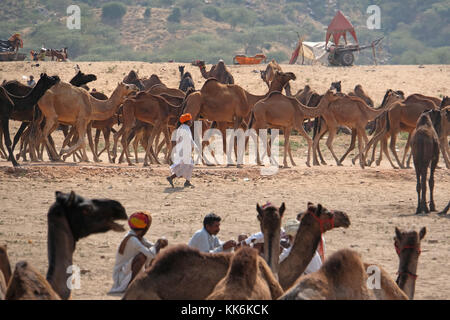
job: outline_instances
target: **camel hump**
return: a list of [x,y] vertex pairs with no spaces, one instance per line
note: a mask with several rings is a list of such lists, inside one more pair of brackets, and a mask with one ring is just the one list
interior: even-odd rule
[[246,278],[251,278],[255,277],[257,272],[258,258],[258,251],[250,247],[243,247],[234,254],[236,255],[233,256],[230,268],[230,273],[229,271],[230,276],[236,276]]
[[202,253],[197,249],[188,246],[188,245],[181,244],[167,249],[163,252],[160,252],[158,256],[155,259],[149,272],[157,274],[166,274],[173,271],[177,272],[179,266],[183,264],[183,261],[188,261],[193,258],[198,259],[203,259]]
[[352,273],[358,274],[357,270],[359,269],[365,275],[365,268],[360,256],[356,251],[348,249],[341,249],[330,256],[324,263],[321,268],[327,276],[329,278],[334,280],[332,281],[336,284],[342,281],[344,275],[348,273],[349,270],[352,270]]

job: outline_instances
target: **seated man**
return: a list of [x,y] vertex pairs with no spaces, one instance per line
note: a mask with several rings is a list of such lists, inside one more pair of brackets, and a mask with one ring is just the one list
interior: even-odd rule
[[145,239],[144,236],[149,229],[152,221],[151,215],[147,212],[136,212],[131,215],[128,221],[128,223],[131,229],[122,241],[117,252],[115,264],[113,272],[113,277],[114,285],[108,294],[123,293],[131,282],[144,266],[148,267],[159,251],[168,245],[168,241],[162,238],[157,240],[156,244],[153,244]]
[[229,251],[237,245],[234,240],[230,240],[224,243],[218,239],[217,235],[220,230],[220,224],[221,218],[213,213],[209,213],[211,214],[206,215],[203,221],[203,229],[198,230],[192,237],[187,245],[196,248],[202,252],[207,252],[212,253],[225,251]]

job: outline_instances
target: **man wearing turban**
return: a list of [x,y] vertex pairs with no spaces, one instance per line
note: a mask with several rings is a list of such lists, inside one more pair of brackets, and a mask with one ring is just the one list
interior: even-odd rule
[[163,238],[157,240],[156,244],[151,243],[144,238],[144,236],[150,228],[152,220],[150,213],[144,211],[142,212],[134,212],[129,218],[128,223],[131,229],[122,241],[116,255],[115,265],[113,271],[113,286],[109,293],[110,294],[123,293],[131,282],[139,272],[143,269],[144,265],[148,266],[160,250],[168,245],[168,241]]
[[171,165],[170,169],[172,176],[166,177],[173,189],[174,186],[173,181],[176,177],[182,177],[186,179],[184,187],[193,187],[190,181],[192,176],[192,172],[194,167],[194,163],[192,159],[192,147],[194,146],[201,155],[201,152],[192,137],[191,129],[189,128],[193,125],[192,117],[190,113],[181,114],[179,121],[180,125],[175,132],[176,138],[176,145],[173,150],[172,157],[173,165]]

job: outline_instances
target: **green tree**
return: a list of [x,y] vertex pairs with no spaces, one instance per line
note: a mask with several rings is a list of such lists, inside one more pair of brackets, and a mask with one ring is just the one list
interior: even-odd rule
[[126,14],[127,10],[126,6],[121,3],[117,2],[111,2],[113,3],[108,3],[102,6],[102,18],[108,20],[121,20],[124,15]]
[[180,23],[181,19],[181,12],[180,8],[176,7],[174,9],[173,7],[172,13],[168,16],[167,20],[171,22],[173,22]]

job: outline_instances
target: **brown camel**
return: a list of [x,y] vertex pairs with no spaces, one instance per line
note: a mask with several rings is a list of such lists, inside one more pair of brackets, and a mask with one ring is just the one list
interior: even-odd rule
[[359,84],[355,86],[354,91],[348,93],[349,96],[355,96],[360,98],[364,100],[368,106],[374,108],[374,104],[372,99],[368,96],[366,92],[365,92],[360,84]]
[[198,61],[196,65],[200,68],[200,71],[202,75],[205,79],[208,79],[213,78],[223,84],[234,84],[234,79],[230,72],[228,70],[223,60],[219,60],[218,64],[211,67],[210,71],[206,71],[205,61]]
[[441,133],[439,138],[440,140],[440,146],[441,150],[447,169],[450,169],[450,149],[448,139],[448,135],[450,135],[450,106],[444,107],[445,104],[450,104],[450,97],[444,97],[440,106],[441,118]]
[[176,97],[180,98],[184,98],[186,94],[185,93],[184,91],[174,88],[169,88],[162,84],[156,84],[151,87],[151,88],[146,91],[154,95],[160,95],[165,94]]
[[144,90],[148,90],[152,87],[157,84],[165,85],[156,74],[153,74],[149,77],[151,78],[145,78],[141,79],[142,82],[144,86]]
[[[54,149],[49,145],[48,136],[58,126],[58,122],[74,126],[78,135],[78,141],[72,146],[66,150],[62,148],[60,155],[65,154],[63,160],[77,150],[82,149],[85,158],[84,161],[88,161],[86,154],[84,138],[89,122],[95,120],[105,120],[111,118],[117,111],[126,96],[137,89],[137,86],[119,83],[111,96],[108,100],[98,100],[91,96],[86,90],[75,87],[67,83],[62,82],[51,88],[41,99],[38,104],[39,107],[46,119],[45,126],[43,132],[43,138],[54,158],[59,158]],[[97,162],[97,156],[94,152],[94,158]],[[93,144],[89,146],[94,150]]]
[[10,264],[7,253],[7,247],[6,245],[2,246],[0,244],[0,300],[4,300],[6,294],[7,286],[11,277],[11,269]]
[[[436,211],[433,194],[434,184],[434,174],[439,158],[439,137],[441,129],[441,114],[439,110],[431,110],[423,113],[418,119],[416,128],[411,138],[411,142],[413,159],[416,175],[417,183],[416,187],[418,198],[418,203],[416,213],[429,213],[430,211]],[[430,176],[429,180],[430,196],[430,208],[429,210],[426,201],[426,183],[428,171],[428,167],[430,167]]]
[[[270,89],[270,85],[274,78],[277,71],[279,72],[283,72],[281,67],[279,65],[275,60],[276,59],[272,59],[267,66],[265,70],[261,70],[260,72],[262,80],[266,83],[268,88]],[[291,91],[289,81],[284,88],[287,96],[291,96]]]
[[[404,164],[405,158],[409,148],[411,136],[410,134],[406,145],[402,163],[400,160],[395,149],[397,137],[397,134],[402,131],[412,132],[416,126],[417,121],[420,115],[426,110],[434,110],[438,107],[429,99],[421,99],[417,97],[411,97],[404,101],[398,101],[392,104],[386,111],[388,115],[384,117],[383,116],[385,123],[381,125],[383,129],[371,139],[365,148],[364,153],[366,154],[374,142],[375,144],[382,139],[386,139],[390,135],[391,138],[390,143],[390,149],[400,168],[405,168]],[[390,124],[385,124],[387,120]]]
[[258,219],[260,223],[260,227],[261,231],[264,235],[264,256],[266,261],[274,276],[278,279],[279,264],[280,246],[280,242],[281,222],[285,209],[285,205],[283,202],[282,205],[278,208],[270,204],[265,205],[261,207],[257,204]]
[[398,276],[396,282],[399,287],[404,291],[408,298],[412,300],[414,297],[417,275],[416,274],[419,256],[421,252],[420,244],[426,233],[426,229],[424,226],[419,233],[416,231],[401,231],[397,228],[395,228],[395,245],[396,251],[399,257],[399,263]]
[[[236,130],[242,126],[244,121],[250,116],[251,110],[256,103],[268,96],[270,92],[277,91],[281,91],[288,81],[296,79],[295,74],[289,72],[285,73],[276,72],[275,78],[272,82],[268,93],[264,95],[254,95],[249,93],[237,85],[225,85],[214,79],[207,80],[200,91],[189,94],[183,103],[183,113],[190,113],[195,121],[200,117],[217,123],[217,127],[221,132],[223,137],[226,137],[226,129],[229,123],[233,123],[233,128]],[[238,166],[243,163],[243,152],[238,157]],[[223,145],[225,151],[226,149],[227,141],[223,138]],[[228,164],[232,162],[228,153]]]
[[[313,165],[319,165],[316,151],[318,147],[319,140],[326,130],[328,130],[328,138],[326,143],[328,148],[332,154],[338,166],[342,166],[333,149],[332,143],[334,139],[338,125],[344,125],[356,130],[356,134],[358,139],[359,155],[359,162],[362,169],[365,165],[365,160],[363,151],[364,147],[363,143],[368,144],[368,139],[365,130],[366,125],[369,121],[373,120],[384,111],[384,108],[378,109],[374,109],[370,107],[361,99],[357,97],[343,96],[337,95],[337,99],[335,98],[327,103],[328,107],[325,107],[321,115],[324,120],[321,124],[320,132],[314,137],[313,152]],[[328,100],[326,94],[321,100],[321,105],[324,100]]]
[[[151,155],[158,164],[159,162],[153,148],[153,142],[157,134],[162,131],[166,142],[167,146],[171,146],[171,140],[169,136],[168,123],[171,119],[178,119],[181,114],[181,107],[173,105],[160,96],[151,94],[147,92],[141,92],[134,97],[124,101],[123,108],[123,126],[116,135],[122,135],[121,142],[129,165],[133,165],[130,160],[128,145],[128,138],[136,119],[153,125],[153,129],[147,144],[146,155],[144,159],[144,166],[148,166],[147,156]],[[171,148],[169,147],[166,153],[166,161],[169,161],[169,159]],[[116,148],[113,151],[114,159],[116,156]]]
[[231,260],[227,273],[223,279],[219,281],[210,295],[205,299],[210,300],[272,300],[276,299],[282,295],[283,291],[264,259],[259,256],[258,250],[248,247],[243,247],[234,254]]
[[[292,129],[296,129],[304,137],[308,144],[308,155],[306,163],[310,167],[310,160],[311,148],[313,143],[311,139],[304,129],[303,123],[305,119],[319,117],[331,101],[336,98],[331,91],[328,91],[322,99],[317,107],[313,108],[308,107],[299,102],[296,98],[284,96],[279,92],[272,92],[267,98],[263,99],[256,103],[253,109],[252,116],[249,127],[258,133],[260,129],[273,128],[282,128],[284,135],[284,167],[288,167],[286,158],[288,152],[292,164],[295,166],[291,152],[289,140]],[[257,150],[257,163],[261,166],[261,161],[259,157],[259,150]]]
[[306,105],[310,98],[314,92],[309,85],[305,85],[305,87],[304,88],[299,90],[294,96],[298,101],[305,105]]
[[69,299],[71,291],[66,284],[71,275],[67,273],[68,267],[73,265],[72,257],[78,240],[96,233],[103,233],[110,230],[122,232],[125,230],[122,225],[117,224],[115,220],[128,220],[124,207],[117,201],[106,199],[89,199],[76,195],[73,191],[67,194],[57,191],[55,195],[56,201],[50,208],[47,215],[48,221],[48,250],[49,266],[46,279],[39,275],[25,262],[19,262],[9,284],[6,295],[6,299],[26,299],[55,298],[49,289],[49,285],[61,299]]

